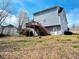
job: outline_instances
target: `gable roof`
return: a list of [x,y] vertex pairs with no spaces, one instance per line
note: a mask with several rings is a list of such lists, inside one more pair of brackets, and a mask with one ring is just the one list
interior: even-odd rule
[[8,28],[6,27],[11,28],[16,28],[14,25],[10,24],[5,26],[0,26],[0,27],[4,28]]
[[14,25],[10,24],[8,25],[6,26],[8,27],[16,27]]
[[62,7],[58,6],[53,6],[55,7],[51,7],[47,9],[45,9],[41,11],[39,11],[33,14],[35,16],[41,14],[43,14],[45,12],[52,11],[50,10],[56,9],[60,9],[58,8],[64,9]]

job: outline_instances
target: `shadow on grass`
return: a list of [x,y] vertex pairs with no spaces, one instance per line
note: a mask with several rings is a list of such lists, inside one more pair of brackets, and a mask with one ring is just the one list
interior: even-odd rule
[[0,34],[0,38],[4,37],[8,37],[9,35]]

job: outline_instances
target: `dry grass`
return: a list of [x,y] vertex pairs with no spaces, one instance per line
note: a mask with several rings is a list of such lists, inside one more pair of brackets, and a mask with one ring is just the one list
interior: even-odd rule
[[24,37],[26,36],[20,37],[8,37],[0,38],[0,59],[79,59],[79,35],[69,35],[71,36],[67,35],[61,35],[57,36],[53,35],[55,36],[45,36],[40,38],[38,37]]

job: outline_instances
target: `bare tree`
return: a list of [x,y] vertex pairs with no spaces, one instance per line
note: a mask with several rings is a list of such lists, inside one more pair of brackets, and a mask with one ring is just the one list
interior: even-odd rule
[[[11,1],[9,0],[1,0],[0,3],[0,26],[2,26],[2,24],[5,24],[5,21],[7,17],[8,17],[11,12],[12,12],[10,6],[11,8],[11,3],[10,5]],[[5,27],[1,27],[2,29],[1,28],[1,33],[0,34],[3,34],[4,28]]]
[[0,5],[0,27],[1,25],[5,20],[8,16],[9,14],[10,12],[11,14],[10,5],[10,0],[1,0]]
[[22,28],[25,24],[27,22],[27,18],[28,19],[26,10],[22,9],[20,9],[18,19],[19,17],[18,21],[19,23],[19,27],[18,25],[19,32],[20,32]]

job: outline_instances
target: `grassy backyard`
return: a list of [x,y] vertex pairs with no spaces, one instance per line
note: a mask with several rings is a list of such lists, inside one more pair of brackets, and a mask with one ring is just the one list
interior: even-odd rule
[[79,59],[79,35],[57,35],[59,36],[52,35],[54,36],[50,36],[36,37],[24,37],[26,36],[19,37],[13,36],[15,37],[6,37],[0,38],[0,59]]

